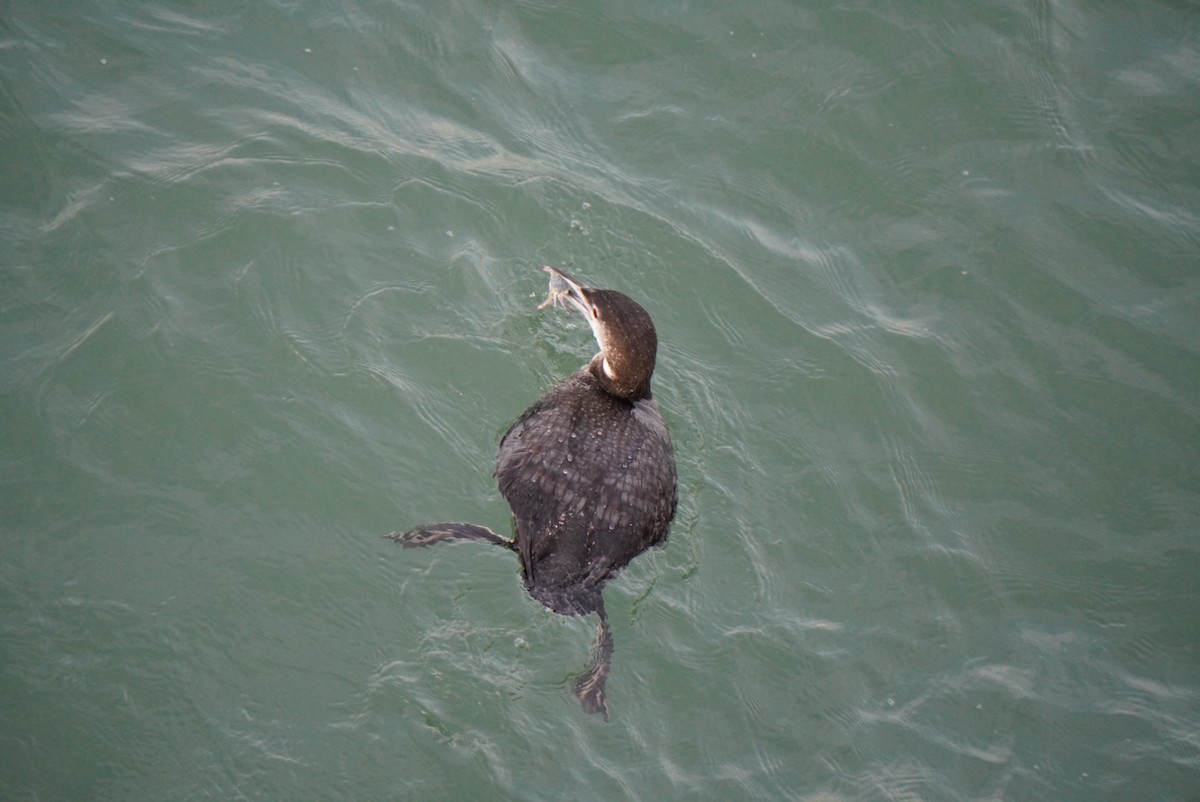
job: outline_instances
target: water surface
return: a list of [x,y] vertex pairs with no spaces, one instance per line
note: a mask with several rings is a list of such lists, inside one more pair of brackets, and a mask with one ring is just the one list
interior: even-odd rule
[[[0,482],[0,797],[15,799],[731,798],[736,799],[1193,799],[1200,785],[1200,273],[1200,26],[1186,3],[794,4],[507,2],[12,2],[0,10]],[[656,318],[661,344],[655,391],[675,435],[682,506],[666,548],[639,557],[605,592],[617,646],[608,689],[611,723],[583,715],[569,688],[586,664],[595,622],[554,616],[524,594],[512,555],[465,542],[420,552],[394,550],[380,535],[425,520],[464,519],[508,531],[508,511],[490,476],[498,437],[530,401],[594,351],[583,321],[534,307],[545,294],[544,262],[638,297]]]

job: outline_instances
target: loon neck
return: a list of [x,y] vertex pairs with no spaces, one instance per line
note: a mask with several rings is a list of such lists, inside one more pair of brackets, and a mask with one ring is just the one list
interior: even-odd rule
[[612,395],[633,402],[651,397],[650,374],[644,371],[622,371],[614,367],[605,354],[602,352],[595,355],[586,368],[596,379],[601,389]]

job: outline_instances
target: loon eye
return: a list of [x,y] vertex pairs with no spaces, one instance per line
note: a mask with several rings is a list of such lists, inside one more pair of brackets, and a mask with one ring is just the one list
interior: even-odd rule
[[596,319],[600,319],[600,310],[598,306],[593,305],[591,309],[592,317]]

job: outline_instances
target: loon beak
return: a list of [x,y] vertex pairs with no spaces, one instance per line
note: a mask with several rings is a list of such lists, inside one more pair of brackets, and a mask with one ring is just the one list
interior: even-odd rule
[[593,305],[588,299],[585,293],[588,287],[564,271],[548,265],[541,268],[550,274],[548,297],[536,308],[543,309],[549,306],[557,306],[569,311],[568,302],[580,311],[587,320],[592,321],[595,311]]

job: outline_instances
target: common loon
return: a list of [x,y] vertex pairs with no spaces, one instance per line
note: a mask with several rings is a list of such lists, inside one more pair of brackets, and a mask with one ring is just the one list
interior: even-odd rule
[[590,287],[560,269],[544,266],[550,276],[549,295],[540,306],[575,307],[588,320],[600,350],[582,369],[552,387],[514,422],[500,441],[495,472],[500,490],[512,509],[516,539],[505,538],[484,526],[459,522],[431,523],[387,536],[405,547],[425,546],[446,539],[472,539],[504,546],[518,553],[526,591],[554,612],[565,615],[599,614],[599,625],[593,662],[573,687],[586,712],[608,715],[604,689],[614,648],[601,593],[604,584],[636,556],[665,540],[677,506],[676,467],[668,429],[651,394],[650,382],[656,361],[657,337],[650,315],[636,302],[618,291]]

